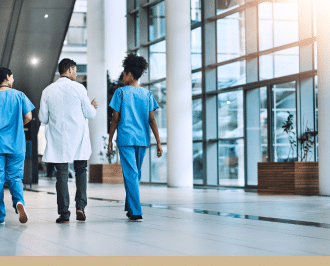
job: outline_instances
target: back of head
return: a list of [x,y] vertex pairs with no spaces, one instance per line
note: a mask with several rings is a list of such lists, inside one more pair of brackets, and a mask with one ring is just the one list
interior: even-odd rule
[[138,80],[147,69],[148,68],[148,64],[146,60],[142,56],[138,56],[133,54],[129,54],[123,61],[124,72],[127,74],[130,72],[136,81],[137,80]]
[[2,67],[0,67],[0,84],[4,82],[6,79],[8,74],[9,77],[10,76],[12,75],[12,71],[10,69]]
[[70,59],[66,58],[65,58],[61,60],[58,66],[58,68],[60,75],[64,74],[70,67],[72,67],[76,66],[76,62]]

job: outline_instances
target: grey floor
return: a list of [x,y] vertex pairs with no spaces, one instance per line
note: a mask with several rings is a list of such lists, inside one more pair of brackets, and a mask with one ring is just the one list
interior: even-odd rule
[[330,255],[330,198],[317,196],[313,197],[295,196],[259,196],[255,193],[238,190],[190,189],[168,188],[164,186],[141,185],[140,190],[143,207],[143,222],[129,222],[125,215],[124,208],[125,191],[123,185],[88,184],[88,204],[86,208],[87,222],[76,222],[74,204],[75,182],[71,179],[69,184],[71,199],[70,209],[72,213],[69,224],[56,224],[57,212],[55,189],[55,178],[52,179],[40,179],[38,185],[33,185],[33,191],[25,191],[26,208],[30,218],[27,224],[20,224],[13,210],[9,191],[5,189],[5,201],[7,214],[5,226],[0,226],[0,256],[182,256],[186,255],[213,256],[275,256]]

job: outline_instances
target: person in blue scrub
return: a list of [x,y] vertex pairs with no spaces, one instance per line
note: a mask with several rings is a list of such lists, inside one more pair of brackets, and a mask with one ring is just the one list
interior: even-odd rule
[[124,179],[124,183],[126,192],[125,209],[127,217],[133,221],[141,221],[143,215],[140,201],[139,184],[141,177],[141,166],[146,152],[146,148],[150,146],[150,135],[149,126],[150,126],[157,142],[157,156],[162,157],[162,149],[157,124],[154,115],[154,110],[159,107],[155,99],[149,90],[143,88],[138,85],[138,80],[147,69],[148,64],[143,57],[130,54],[123,60],[123,81],[125,86],[117,89],[114,94],[109,105],[113,109],[113,113],[109,135],[109,143],[108,147],[109,153],[113,154],[113,146],[112,142],[115,131],[117,128],[117,144],[119,151],[122,167]]
[[29,123],[32,119],[32,111],[35,107],[34,106],[24,93],[21,92],[12,88],[14,80],[11,70],[6,68],[0,67],[0,148],[0,224],[5,224],[4,220],[6,215],[4,201],[4,183],[8,185],[10,192],[12,196],[13,206],[16,212],[19,216],[19,221],[25,224],[28,220],[28,216],[24,207],[25,204],[23,196],[23,184],[22,182],[24,170],[24,163],[26,148],[24,129],[23,125]]

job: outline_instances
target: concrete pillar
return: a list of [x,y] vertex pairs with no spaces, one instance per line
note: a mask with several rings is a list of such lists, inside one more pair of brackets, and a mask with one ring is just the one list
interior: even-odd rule
[[330,77],[329,73],[330,65],[330,32],[328,28],[330,24],[330,4],[328,0],[316,0],[317,10],[316,9],[317,26],[317,61],[318,71],[317,69],[319,83],[318,88],[318,112],[319,152],[319,172],[320,194],[323,195],[330,195],[330,163],[329,165],[330,157],[330,143],[329,139],[330,125],[330,104],[329,106],[330,98]]
[[103,141],[102,136],[107,136],[107,97],[106,78],[105,55],[105,50],[104,46],[105,42],[104,9],[104,0],[87,0],[87,32],[88,36],[87,53],[87,88],[90,99],[96,98],[99,105],[95,119],[89,122],[90,135],[92,147],[92,154],[89,163],[94,164],[102,163],[99,153],[104,151],[103,146]]
[[104,0],[105,31],[105,67],[109,72],[111,80],[117,80],[119,77],[123,69],[122,66],[122,62],[126,54],[127,49],[126,18],[126,1],[110,0]]
[[192,132],[192,98],[191,75],[191,49],[190,36],[191,32],[190,19],[190,0],[165,0],[166,24],[166,77],[167,127],[167,175],[169,187],[192,187],[193,183]]

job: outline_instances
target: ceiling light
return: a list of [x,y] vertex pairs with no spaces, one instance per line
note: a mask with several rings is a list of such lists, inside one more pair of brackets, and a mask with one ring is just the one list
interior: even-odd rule
[[49,15],[47,14],[46,13],[44,17],[47,18],[48,18]]
[[32,58],[31,61],[32,66],[33,65],[37,65],[39,61],[37,58]]
[[231,104],[231,101],[227,101],[227,104]]

